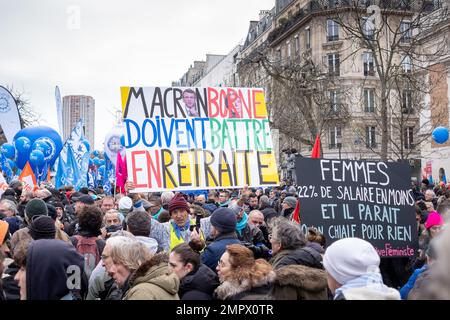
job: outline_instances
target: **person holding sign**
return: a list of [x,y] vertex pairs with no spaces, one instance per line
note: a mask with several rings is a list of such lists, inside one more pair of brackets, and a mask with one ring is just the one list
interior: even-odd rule
[[334,300],[400,300],[400,294],[397,290],[387,287],[383,282],[379,267],[380,263],[380,257],[374,247],[367,241],[357,238],[345,238],[337,241],[330,245],[325,252],[323,264],[327,272],[327,280],[329,288],[334,296]]
[[171,218],[169,222],[163,223],[153,220],[151,228],[150,237],[156,239],[159,245],[159,249],[164,251],[169,252],[176,246],[182,243],[189,243],[191,236],[191,232],[199,234],[202,239],[205,239],[202,230],[190,230],[190,220],[189,218],[190,206],[180,192],[169,202],[169,211]]

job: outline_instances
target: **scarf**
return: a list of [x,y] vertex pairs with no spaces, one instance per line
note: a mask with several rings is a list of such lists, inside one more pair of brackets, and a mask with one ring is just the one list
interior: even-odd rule
[[158,218],[160,214],[164,209],[162,206],[159,211],[154,215],[152,217],[156,220],[158,220]]
[[244,213],[242,218],[240,222],[237,223],[236,228],[236,229],[241,237],[242,231],[246,226],[248,221],[248,217],[247,213]]
[[186,224],[182,227],[178,226],[173,220],[170,221],[173,227],[175,232],[178,239],[180,239],[181,235],[181,231],[182,232],[189,229],[190,225],[190,221],[188,218]]
[[368,273],[356,278],[349,281],[335,291],[335,298],[341,294],[343,294],[345,290],[352,288],[370,287],[377,290],[381,292],[385,291],[390,288],[383,284],[383,282],[381,274],[377,272],[371,272],[373,273]]

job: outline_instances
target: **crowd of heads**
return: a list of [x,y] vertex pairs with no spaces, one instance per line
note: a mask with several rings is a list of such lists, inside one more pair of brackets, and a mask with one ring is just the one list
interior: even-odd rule
[[[387,286],[382,260],[373,246],[367,241],[356,238],[341,239],[328,245],[329,240],[314,227],[303,229],[292,217],[298,202],[296,187],[288,186],[283,188],[219,190],[191,193],[168,192],[147,194],[131,193],[105,196],[101,189],[82,189],[76,192],[71,186],[57,191],[46,185],[32,191],[24,191],[21,183],[14,180],[0,198],[0,269],[2,276],[0,299],[281,299],[383,299],[449,297],[442,284],[450,285],[445,269],[449,264],[448,245],[442,241],[449,237],[446,225],[450,212],[449,191],[445,185],[414,187],[419,252],[410,258],[404,272],[408,282]],[[414,278],[422,272],[432,272],[426,286]],[[421,284],[422,291],[415,288],[415,283]],[[66,285],[75,280],[73,288]]]

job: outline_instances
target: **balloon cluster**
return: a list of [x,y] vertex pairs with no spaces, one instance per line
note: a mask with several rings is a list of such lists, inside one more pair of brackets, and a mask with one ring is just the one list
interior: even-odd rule
[[44,126],[36,126],[23,129],[16,133],[12,144],[6,143],[1,146],[1,153],[7,160],[9,166],[12,170],[23,169],[26,163],[29,162],[32,168],[35,173],[41,171],[45,168],[53,165],[62,148],[62,140],[59,134],[52,128]]

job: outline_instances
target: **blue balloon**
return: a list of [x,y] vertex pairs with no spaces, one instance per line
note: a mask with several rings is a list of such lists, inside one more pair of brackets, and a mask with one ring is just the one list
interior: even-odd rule
[[45,158],[44,154],[41,150],[35,149],[37,150],[33,150],[30,154],[29,159],[30,164],[36,167],[42,167],[45,163]]
[[24,136],[17,138],[14,142],[17,152],[23,154],[23,153],[27,153],[30,151],[31,145],[31,140]]
[[105,161],[104,159],[100,159],[99,164],[100,166],[104,166],[106,162]]
[[96,156],[93,160],[94,165],[96,166],[100,166],[100,159],[97,157]]
[[15,153],[16,149],[15,149],[14,145],[8,143],[4,143],[1,147],[1,151],[4,156],[9,159],[14,159],[15,157]]
[[94,150],[96,151],[93,151],[93,155],[96,157],[100,156],[99,155],[99,151],[98,150]]
[[14,160],[10,159],[7,160],[7,161],[9,165],[10,168],[13,169],[17,167],[17,166]]
[[32,146],[32,150],[39,150],[43,152],[45,157],[45,161],[50,161],[52,157],[52,145],[50,140],[49,142],[49,138],[39,138],[34,142]]
[[19,169],[23,169],[27,161],[29,161],[30,154],[33,150],[32,147],[37,140],[39,140],[38,149],[36,150],[44,150],[44,157],[50,166],[53,166],[56,160],[59,155],[63,145],[61,137],[56,130],[45,126],[38,126],[34,127],[29,127],[21,130],[14,136],[14,143],[18,151],[16,162]]
[[86,147],[87,151],[90,152],[90,147],[91,149],[89,141],[87,139],[83,139],[85,140],[82,140],[82,142]]
[[444,127],[438,127],[434,129],[432,133],[432,137],[435,142],[439,144],[443,144],[448,141],[449,136],[449,132],[448,128]]

